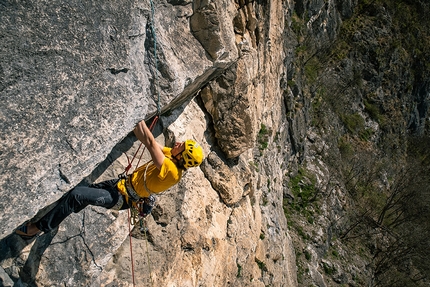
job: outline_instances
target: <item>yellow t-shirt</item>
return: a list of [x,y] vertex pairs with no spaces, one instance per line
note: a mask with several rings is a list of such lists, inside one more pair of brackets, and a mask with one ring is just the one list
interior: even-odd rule
[[[152,193],[159,193],[166,190],[180,181],[182,174],[182,170],[175,165],[171,159],[171,148],[164,147],[163,151],[165,158],[159,171],[151,161],[138,168],[130,175],[132,184],[135,190],[140,197],[148,197]],[[118,182],[117,187],[122,194],[125,195],[128,203],[128,197],[125,185],[125,179],[123,179]],[[146,169],[146,188],[144,182],[145,174]],[[145,189],[148,188],[150,192]]]

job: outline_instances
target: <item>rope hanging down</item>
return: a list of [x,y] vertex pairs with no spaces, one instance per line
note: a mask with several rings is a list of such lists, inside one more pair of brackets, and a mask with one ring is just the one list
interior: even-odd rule
[[[151,28],[152,34],[154,41],[154,51],[155,71],[154,75],[155,79],[155,91],[157,95],[157,114],[150,125],[149,130],[152,132],[161,114],[161,107],[160,102],[161,102],[159,89],[158,84],[158,76],[157,71],[158,71],[157,48],[157,41],[155,29],[154,18],[155,11],[154,4],[152,0],[150,0],[151,10]],[[129,232],[130,250],[133,286],[135,286],[134,263],[133,253],[132,248],[132,235],[131,233],[132,217],[130,209],[134,207],[131,207],[128,211]],[[141,230],[143,229],[146,241],[146,249],[148,264],[149,274],[151,282],[151,287],[153,284],[151,273],[150,259],[149,257],[148,240],[146,232],[146,229],[143,225],[142,218],[138,221],[140,222]],[[128,173],[132,166],[133,162],[142,146],[141,142],[131,161],[127,155],[128,164],[124,171],[119,177],[123,178],[127,177]],[[135,168],[138,167],[144,153],[146,147],[144,147]]]
[[154,42],[154,52],[155,70],[154,74],[155,80],[155,89],[157,96],[157,115],[161,115],[161,110],[160,101],[161,103],[160,94],[158,80],[158,73],[157,75],[158,70],[158,66],[157,47],[157,39],[156,35],[154,17],[155,11],[154,4],[152,0],[150,0],[151,10],[151,29]]
[[[129,234],[130,254],[132,274],[133,286],[135,286],[134,263],[133,253],[132,248],[132,240],[131,225],[135,225],[136,222],[140,222],[141,231],[143,229],[145,237],[146,243],[146,248],[148,264],[149,274],[151,282],[151,286],[153,286],[151,274],[151,270],[149,256],[148,246],[147,242],[148,240],[146,232],[146,228],[144,227],[142,222],[143,218],[139,217],[139,211],[135,210],[133,203],[128,210],[128,222]],[[140,143],[139,147],[135,153],[131,161],[129,159],[127,155],[128,164],[123,173],[118,177],[123,178],[127,177],[129,171],[132,166],[132,164],[143,144]],[[159,118],[158,114],[153,120],[149,128],[151,132],[152,132]],[[135,168],[137,168],[144,153],[146,147],[144,146],[141,153],[138,161]]]
[[[157,39],[156,35],[154,17],[155,11],[154,4],[152,0],[150,0],[151,10],[151,24],[150,22],[152,34],[154,41],[154,51],[155,71],[154,75],[155,79],[155,90],[157,95],[157,99],[156,103],[157,107],[157,113],[152,123],[149,128],[151,132],[152,132],[158,119],[161,114],[161,99],[159,90],[158,79],[157,70],[158,72],[158,68],[157,45]],[[129,171],[132,166],[132,164],[142,146],[142,142],[134,155],[131,162],[127,155],[128,165],[123,172],[119,177],[127,176]],[[143,155],[145,148],[144,148],[137,164],[136,167],[137,168]]]
[[[133,286],[136,286],[135,282],[134,267],[134,261],[132,247],[132,243],[131,224],[130,209],[128,209],[128,219],[129,225],[128,223],[129,233],[130,255],[131,262],[132,276]],[[144,227],[144,232],[146,248],[146,251],[148,266],[149,275],[151,283],[151,286],[153,286],[153,283],[151,273],[152,275],[150,261],[148,244],[148,240],[146,230]]]
[[[138,161],[135,167],[135,169],[138,167],[140,162],[142,158],[146,147],[144,146],[143,145],[141,142],[138,148],[133,156],[131,160],[130,159],[127,155],[128,154],[125,154],[127,158],[128,164],[125,169],[123,173],[119,174],[119,178],[124,178],[128,176],[128,173],[131,168],[133,164],[133,162],[136,158],[139,152],[142,147],[143,146],[143,148]],[[159,118],[158,114],[157,116],[155,116],[149,128],[151,132],[152,132]]]

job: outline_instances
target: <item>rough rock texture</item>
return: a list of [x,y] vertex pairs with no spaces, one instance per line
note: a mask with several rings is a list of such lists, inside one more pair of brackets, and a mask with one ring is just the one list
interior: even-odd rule
[[[66,219],[58,230],[27,243],[13,234],[13,229],[24,221],[39,217],[66,191],[76,185],[116,177],[128,162],[123,152],[132,155],[137,143],[135,137],[129,133],[137,122],[156,113],[159,95],[162,117],[154,133],[162,144],[191,137],[200,142],[208,156],[201,168],[188,171],[181,183],[159,196],[156,208],[147,222],[149,233],[147,239],[135,229],[133,242],[137,285],[176,286],[296,286],[295,256],[289,237],[282,206],[284,163],[296,157],[289,144],[290,138],[282,97],[281,80],[285,75],[283,44],[286,3],[275,1],[270,3],[218,1],[157,1],[152,12],[149,1],[123,1],[115,3],[98,1],[0,2],[0,50],[1,144],[0,149],[1,193],[0,277],[4,285],[14,282],[22,286],[128,286],[132,284],[126,212],[117,212],[91,207]],[[262,125],[269,127],[265,139],[270,149],[258,150],[257,136]]]
[[[170,6],[170,10],[163,11],[168,8],[161,4],[155,17],[158,44],[159,70],[154,71],[153,45],[154,39],[148,27],[151,16],[149,3],[129,1],[119,3],[79,2],[69,2],[65,4],[60,1],[52,3],[24,3],[12,2],[3,4],[2,13],[1,69],[2,73],[1,108],[2,129],[1,169],[7,171],[1,174],[2,189],[2,194],[7,197],[0,205],[5,214],[14,215],[6,219],[1,228],[2,238],[24,219],[32,218],[39,208],[38,202],[50,203],[60,196],[62,192],[77,184],[97,166],[117,143],[131,130],[136,122],[155,111],[156,97],[154,80],[158,80],[163,107],[181,94],[189,84],[204,75],[205,79],[199,79],[200,86],[212,72],[213,63],[207,60],[202,48],[190,33],[179,36],[181,30],[188,30],[187,22],[181,21],[181,12],[186,15],[188,11]],[[175,30],[169,33],[170,21],[175,21]],[[173,19],[161,18],[164,14],[176,15]],[[15,208],[21,204],[27,208]],[[167,42],[163,38],[176,40]],[[192,95],[193,91],[189,90],[187,95]]]
[[[414,50],[427,50],[428,44],[423,48],[412,42],[409,32],[404,27],[428,27],[428,22],[414,16],[413,20],[405,22],[405,17],[398,17],[396,7],[385,4],[391,1],[374,1],[368,6],[358,1],[295,1],[293,17],[287,19],[290,32],[285,47],[287,75],[282,83],[289,127],[291,147],[301,160],[295,169],[293,161],[289,167],[284,186],[285,207],[291,229],[289,233],[293,240],[296,251],[298,286],[392,286],[396,284],[405,286],[411,269],[406,268],[396,276],[392,273],[384,274],[378,248],[389,249],[389,241],[380,230],[385,230],[385,226],[380,225],[366,233],[371,215],[361,213],[358,220],[350,215],[360,213],[356,207],[361,203],[369,211],[378,214],[379,210],[368,201],[353,201],[355,189],[347,182],[359,174],[359,161],[366,162],[365,170],[377,175],[373,168],[385,160],[387,164],[376,187],[369,192],[372,196],[384,192],[384,185],[390,182],[390,170],[402,164],[400,159],[406,155],[405,150],[411,148],[405,140],[411,135],[428,135],[428,124],[429,106],[428,69],[423,68],[428,52],[418,57]],[[411,280],[410,286],[428,286],[428,270],[421,282]],[[383,253],[390,267],[395,266],[393,258]],[[428,10],[428,2],[423,2],[416,6]],[[401,257],[399,266],[410,260]],[[419,181],[420,175],[413,173],[414,181]],[[361,125],[360,130],[354,125],[357,121]],[[354,237],[349,233],[356,227]],[[419,44],[423,38],[417,33]],[[429,156],[427,152],[422,152],[423,157]],[[424,187],[419,192],[428,193]],[[342,25],[341,34],[336,34]],[[395,245],[394,250],[399,251],[399,247]],[[392,269],[402,269],[397,266]]]
[[[242,197],[245,190],[249,190],[251,182],[249,182],[251,174],[247,164],[242,163],[238,169],[238,173],[232,170],[212,151],[207,157],[207,162],[201,167],[205,175],[211,183],[213,188],[218,192],[223,202],[227,205],[237,204]],[[236,174],[244,178],[245,182],[240,182],[236,176]]]

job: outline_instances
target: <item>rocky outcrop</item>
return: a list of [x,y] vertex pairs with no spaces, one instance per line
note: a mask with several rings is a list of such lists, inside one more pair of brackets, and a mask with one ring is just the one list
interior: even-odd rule
[[[202,167],[202,169],[212,186],[218,193],[225,204],[229,206],[236,204],[241,199],[245,192],[250,190],[250,183],[251,171],[250,171],[247,163],[241,163],[240,165],[233,166],[231,170],[228,165],[223,162],[213,151],[207,156],[207,160]],[[242,178],[242,181],[236,177],[236,174]],[[237,171],[235,170],[237,166]]]
[[[155,132],[161,144],[192,137],[201,143],[208,157],[200,169],[190,170],[179,185],[159,196],[153,215],[147,221],[149,232],[145,238],[136,228],[133,241],[137,285],[152,284],[156,286],[296,286],[295,257],[289,237],[282,205],[284,163],[294,157],[294,153],[279,152],[279,145],[289,150],[289,133],[286,127],[280,82],[286,71],[283,65],[283,41],[285,2],[275,1],[270,3],[214,1],[170,1],[153,3],[149,1],[123,1],[119,3],[50,1],[52,3],[2,3],[0,28],[2,35],[0,58],[2,127],[1,164],[2,217],[0,251],[1,281],[23,285],[54,286],[62,284],[76,286],[128,286],[132,285],[126,212],[117,212],[91,207],[66,219],[57,231],[41,236],[31,243],[25,242],[13,234],[13,229],[26,220],[38,218],[66,191],[76,185],[116,177],[128,162],[123,152],[131,155],[136,148],[136,139],[130,132],[140,119],[148,119],[160,109],[163,114]],[[262,125],[269,127],[265,139],[269,148],[259,151],[256,147],[257,136]]]
[[[385,201],[379,198],[381,205],[371,205],[369,198],[386,193],[384,185],[393,180],[386,178],[396,176],[393,170],[405,163],[401,159],[407,156],[405,151],[409,148],[413,150],[416,144],[408,147],[408,135],[428,135],[428,75],[423,65],[428,45],[421,46],[422,38],[417,34],[419,40],[415,41],[406,30],[428,25],[428,21],[406,21],[407,17],[418,19],[428,11],[428,3],[405,4],[401,18],[397,12],[399,7],[387,5],[390,1],[372,2],[365,5],[356,1],[296,1],[293,16],[291,17],[289,39],[286,43],[286,63],[289,73],[282,84],[285,89],[284,98],[291,135],[291,148],[302,155],[303,161],[296,166],[290,165],[288,179],[285,183],[285,205],[296,253],[299,286],[372,285],[391,286],[401,279],[404,285],[414,266],[401,272],[387,272],[388,268],[401,269],[393,266],[394,259],[386,252],[389,236],[380,231],[387,228],[380,223],[372,226],[372,216],[377,219]],[[424,286],[426,279],[418,282],[411,278],[408,284]],[[368,189],[363,183],[374,183],[377,187]],[[379,256],[383,256],[388,265],[381,264]],[[420,269],[424,279],[429,270]],[[399,266],[410,259],[401,258]],[[399,251],[400,247],[392,245],[393,250]],[[369,172],[373,177],[364,178]],[[402,238],[413,237],[409,233]],[[414,10],[421,7],[421,13]],[[394,241],[400,238],[397,234]]]
[[[244,83],[239,79],[237,79],[240,84],[245,87],[236,87],[236,80],[237,75],[248,70],[242,71],[237,71],[236,64],[234,68],[228,70],[222,75],[203,89],[201,94],[206,108],[213,118],[217,141],[221,148],[228,158],[233,158],[238,156],[246,150],[252,147],[255,136],[254,129],[255,124],[252,120],[250,105],[250,100],[247,91],[249,83]],[[235,93],[234,89],[238,89],[239,93]]]
[[[429,95],[428,71],[425,60],[420,58],[427,50],[421,28],[414,22],[402,28],[411,30],[406,39],[411,40],[412,51],[399,46],[403,40],[388,5],[381,6],[375,1],[364,4],[356,1],[257,1],[141,0],[116,3],[97,1],[55,1],[50,2],[4,1],[0,2],[0,117],[1,121],[0,162],[1,173],[0,286],[133,286],[132,261],[136,286],[295,286],[368,285],[372,277],[372,265],[369,258],[340,239],[353,223],[347,215],[355,213],[345,183],[341,181],[342,154],[351,152],[353,143],[365,151],[357,158],[370,162],[379,149],[384,156],[400,159],[405,149],[405,138],[408,133],[422,135],[428,132]],[[161,115],[154,132],[158,142],[168,145],[191,137],[201,144],[207,156],[200,168],[187,170],[180,184],[157,196],[156,207],[146,221],[147,233],[136,225],[128,241],[128,213],[89,207],[66,219],[57,230],[27,242],[14,234],[14,228],[25,221],[38,219],[68,190],[76,185],[116,178],[139,147],[139,143],[131,131],[138,120],[151,119],[158,111]],[[417,2],[415,7],[429,7],[426,3]],[[386,186],[386,179],[378,185]]]
[[[173,100],[190,96],[213,75],[212,62],[207,60],[201,47],[191,34],[179,35],[182,28],[188,30],[187,22],[176,21],[176,28],[171,35],[168,30],[170,24],[162,15],[188,13],[172,6],[165,12],[160,4],[154,21],[158,39],[150,32],[151,10],[148,3],[128,1],[120,5],[112,4],[89,3],[82,5],[77,2],[44,4],[38,3],[33,5],[8,2],[2,10],[2,66],[2,120],[3,124],[2,153],[2,183],[2,193],[7,198],[1,203],[6,217],[1,229],[2,238],[22,221],[35,215],[40,206],[40,202],[51,203],[66,190],[77,184],[97,166],[133,127],[136,122],[155,112],[157,103],[156,92],[161,94],[161,106],[165,107]],[[156,39],[159,61],[158,70],[155,70],[153,44]],[[163,47],[163,36],[177,39],[167,47]],[[198,84],[184,92],[199,77]],[[188,59],[183,58],[188,54],[194,55]],[[15,208],[22,205],[27,208]]]

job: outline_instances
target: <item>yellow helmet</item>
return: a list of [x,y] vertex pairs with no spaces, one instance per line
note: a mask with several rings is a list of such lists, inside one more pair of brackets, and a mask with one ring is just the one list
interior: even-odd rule
[[182,156],[185,162],[184,167],[188,169],[190,167],[195,167],[199,166],[202,162],[204,158],[203,150],[201,146],[199,144],[192,140],[186,140],[185,143],[185,150],[182,152]]

